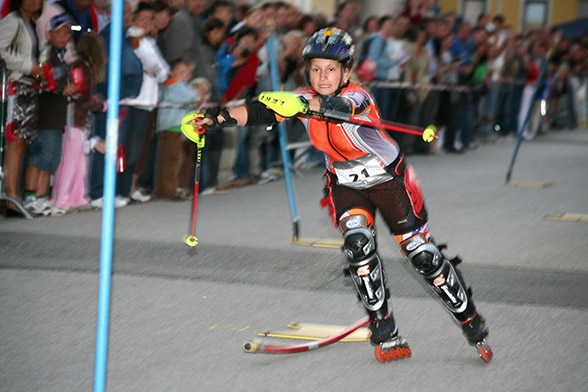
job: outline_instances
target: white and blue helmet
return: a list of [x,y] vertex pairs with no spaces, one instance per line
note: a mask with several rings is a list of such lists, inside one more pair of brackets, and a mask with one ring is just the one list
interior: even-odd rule
[[354,60],[355,46],[352,38],[346,31],[332,27],[320,29],[311,36],[301,55],[307,61],[314,58],[330,59],[338,61],[344,66],[351,67]]

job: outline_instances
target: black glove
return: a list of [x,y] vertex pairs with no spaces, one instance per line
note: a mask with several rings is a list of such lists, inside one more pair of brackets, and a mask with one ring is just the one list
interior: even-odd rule
[[[233,127],[237,125],[237,120],[230,116],[230,114],[227,109],[217,106],[210,108],[206,109],[204,117],[212,120],[214,124],[208,125],[204,125],[205,131],[212,131],[217,129],[229,127]],[[219,122],[218,116],[223,117],[223,121]]]

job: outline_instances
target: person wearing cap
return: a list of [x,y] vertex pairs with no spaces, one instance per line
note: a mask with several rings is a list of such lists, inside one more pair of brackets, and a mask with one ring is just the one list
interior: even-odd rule
[[70,70],[65,60],[65,48],[72,38],[71,26],[75,23],[69,14],[63,13],[51,18],[47,23],[48,41],[41,53],[40,60],[46,81],[43,85],[44,88],[39,96],[39,104],[37,130],[29,148],[28,165],[25,176],[25,208],[35,214],[41,214],[52,207],[49,198],[50,177],[56,172],[60,162],[62,149],[62,137],[67,121],[68,106],[71,102],[71,98],[76,94],[77,88],[71,83]]
[[39,47],[42,49],[48,40],[48,32],[47,27],[48,23],[53,17],[64,13],[69,15],[72,19],[73,40],[67,44],[66,49],[65,58],[68,64],[71,64],[78,59],[75,50],[75,40],[83,33],[91,31],[97,35],[99,31],[98,10],[93,0],[50,0],[44,1],[42,12],[36,23],[36,30],[39,41]]
[[242,125],[273,124],[290,117],[296,117],[302,121],[314,146],[325,154],[324,196],[320,205],[328,208],[333,221],[343,235],[343,251],[348,263],[348,270],[358,294],[370,319],[371,341],[378,361],[383,362],[411,357],[411,350],[408,344],[399,334],[390,303],[390,293],[377,247],[375,224],[376,212],[380,213],[403,254],[459,325],[468,343],[474,346],[484,361],[489,362],[493,354],[485,340],[488,334],[484,318],[478,313],[472,299],[471,291],[465,284],[457,266],[459,258],[448,259],[433,239],[428,226],[428,215],[415,170],[407,164],[398,145],[381,126],[381,113],[369,91],[351,80],[355,53],[355,46],[350,34],[337,28],[325,28],[314,33],[303,50],[302,57],[306,63],[305,74],[309,86],[293,92],[262,93],[257,101],[251,101],[242,106],[197,115],[193,121],[196,135],[203,128]]

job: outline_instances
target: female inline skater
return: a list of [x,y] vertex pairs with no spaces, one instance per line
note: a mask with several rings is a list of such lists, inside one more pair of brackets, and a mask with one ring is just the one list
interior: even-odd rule
[[[344,241],[343,248],[356,289],[370,318],[371,342],[375,347],[376,358],[381,362],[409,357],[411,353],[408,343],[400,336],[391,309],[383,266],[377,251],[374,218],[378,209],[399,246],[401,251],[461,327],[469,343],[474,346],[484,361],[489,362],[493,354],[485,340],[488,333],[483,317],[477,313],[471,295],[456,267],[458,259],[448,260],[432,239],[427,222],[427,212],[415,172],[405,161],[396,142],[383,130],[378,128],[381,118],[373,98],[366,89],[350,81],[355,49],[349,34],[337,28],[325,28],[314,33],[303,51],[309,87],[294,92],[291,96],[300,106],[309,110],[283,110],[263,99],[237,107],[194,119],[194,128],[241,125],[273,124],[296,114],[306,127],[311,143],[326,155],[325,197],[320,204],[328,206],[335,224],[341,231]],[[358,125],[322,116],[315,113],[336,113],[338,119],[355,119],[372,122],[377,126]]]

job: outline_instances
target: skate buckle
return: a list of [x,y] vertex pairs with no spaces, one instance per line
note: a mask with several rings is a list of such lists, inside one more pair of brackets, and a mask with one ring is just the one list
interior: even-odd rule
[[489,345],[485,339],[480,340],[482,341],[477,342],[475,346],[479,356],[484,362],[488,363],[492,360],[493,354],[492,350]]

